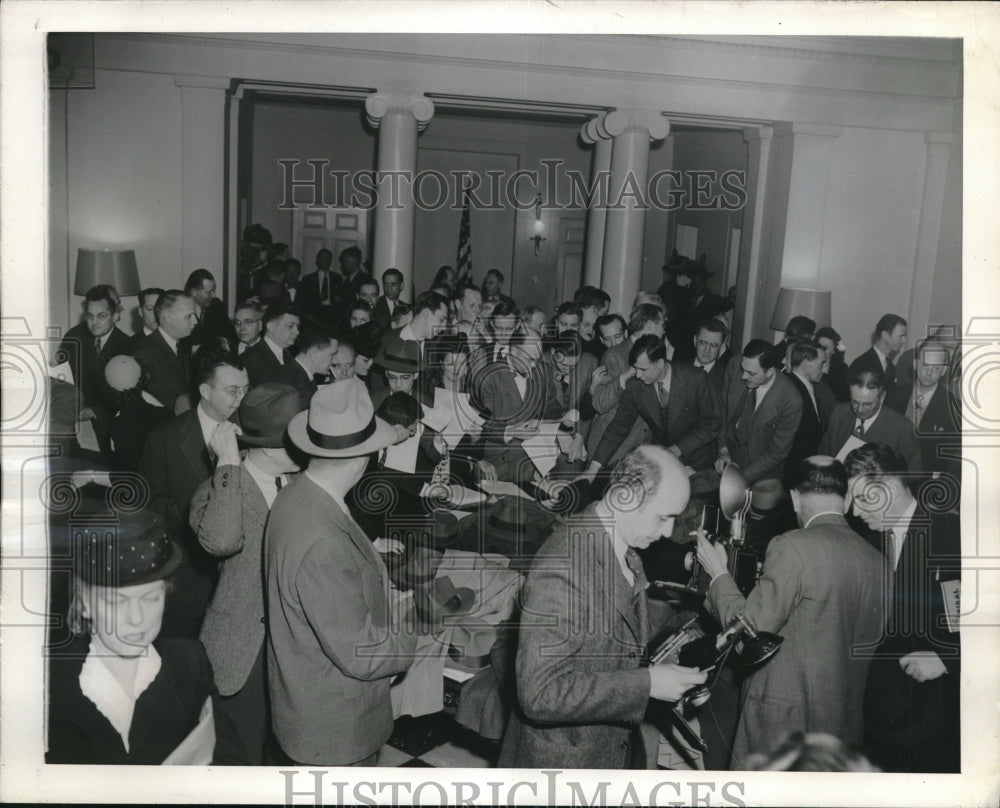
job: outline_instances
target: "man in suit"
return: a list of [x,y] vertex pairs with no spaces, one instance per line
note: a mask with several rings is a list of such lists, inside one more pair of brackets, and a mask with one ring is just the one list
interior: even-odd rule
[[580,306],[582,314],[580,325],[580,333],[584,343],[584,350],[592,354],[600,361],[606,348],[598,331],[597,324],[601,317],[605,316],[610,308],[610,296],[602,290],[592,286],[583,286],[574,294],[574,302]]
[[230,428],[226,425],[249,389],[246,371],[238,368],[233,355],[218,349],[206,348],[200,351],[195,363],[195,375],[199,398],[196,406],[152,430],[146,440],[137,470],[148,482],[151,507],[163,516],[170,532],[182,540],[185,558],[176,576],[174,589],[168,593],[162,636],[197,638],[214,585],[216,565],[200,546],[190,527],[188,516],[193,495],[202,482],[212,476],[215,452],[212,448],[214,433]]
[[565,456],[570,463],[582,462],[586,456],[585,445],[593,414],[589,391],[592,375],[597,366],[597,358],[583,350],[583,341],[579,333],[572,331],[562,331],[543,353],[540,369],[547,386],[546,403],[543,418],[551,420],[564,420],[572,411],[576,411],[576,418],[564,422],[567,427],[572,426],[572,444]]
[[883,444],[869,443],[849,453],[845,464],[850,478],[853,511],[862,518],[881,543],[886,578],[891,584],[887,627],[873,653],[865,697],[865,740],[871,759],[887,772],[959,772],[960,759],[960,638],[958,621],[961,571],[960,519],[956,514],[934,509],[934,498],[915,499],[909,487],[904,462]]
[[292,359],[291,349],[299,334],[299,325],[300,321],[298,309],[286,299],[278,299],[269,305],[263,314],[264,334],[261,340],[244,352],[240,358],[242,366],[247,371],[251,386],[278,381],[283,366]]
[[214,340],[222,340],[231,351],[236,342],[236,334],[223,302],[216,297],[216,282],[212,274],[207,269],[201,268],[192,272],[185,283],[184,291],[194,300],[197,310],[198,324],[192,333],[190,339],[193,348]]
[[608,426],[595,452],[588,472],[594,474],[602,467],[607,467],[613,454],[620,448],[630,451],[632,447],[624,443],[635,421],[640,419],[648,427],[643,442],[652,442],[667,449],[686,466],[698,470],[711,468],[715,455],[716,442],[722,423],[718,401],[706,374],[687,365],[667,361],[664,340],[653,335],[646,335],[639,338],[632,347],[628,357],[636,376],[628,381],[614,418]]
[[81,392],[84,406],[79,415],[79,420],[92,420],[102,454],[109,457],[111,448],[108,434],[113,414],[109,397],[102,392],[102,379],[105,365],[110,358],[126,352],[130,345],[131,339],[116,326],[120,316],[117,311],[117,304],[104,285],[87,290],[84,300],[85,322],[68,329],[52,359],[53,364],[69,363],[75,385]]
[[470,358],[470,384],[474,393],[476,385],[473,381],[477,372],[485,367],[506,357],[511,336],[519,329],[519,311],[516,305],[511,305],[505,302],[498,302],[493,307],[488,319],[488,329],[491,341],[483,344],[474,350]]
[[156,331],[140,340],[132,346],[132,355],[143,363],[149,372],[148,393],[167,409],[180,413],[190,409],[191,349],[188,338],[197,324],[196,305],[190,296],[179,290],[168,290],[159,296],[154,311],[158,325]]
[[342,280],[343,300],[348,303],[358,297],[362,285],[372,281],[371,276],[366,273],[362,266],[363,255],[361,250],[355,245],[342,250],[338,258]]
[[713,388],[721,398],[725,376],[725,370],[732,356],[726,349],[727,328],[724,322],[716,318],[709,318],[701,323],[694,338],[695,355],[685,362],[700,369],[706,373]]
[[651,700],[675,701],[707,677],[701,671],[669,664],[643,665],[648,638],[647,584],[637,552],[672,532],[674,519],[682,512],[690,496],[687,475],[677,458],[660,447],[644,446],[629,454],[618,467],[603,499],[558,526],[536,555],[524,586],[516,661],[516,705],[509,720],[498,765],[505,768],[655,768],[656,750],[643,750],[638,729]]
[[238,305],[234,313],[233,323],[237,337],[235,349],[237,356],[241,356],[248,349],[260,341],[263,328],[262,323],[262,312],[256,302],[247,301]]
[[141,327],[132,338],[133,345],[145,336],[152,334],[158,328],[155,312],[155,306],[158,299],[164,292],[163,288],[150,287],[141,290],[138,297],[140,306],[139,310],[141,321]]
[[373,765],[377,752],[393,730],[393,713],[389,691],[391,678],[410,667],[416,637],[405,616],[398,619],[387,593],[388,572],[370,540],[348,513],[345,498],[363,475],[370,455],[397,441],[398,431],[377,416],[361,380],[352,378],[330,384],[314,396],[308,411],[293,417],[287,429],[291,441],[311,458],[307,470],[277,495],[265,532],[264,551],[269,635],[267,669],[275,735],[283,751],[296,765]]
[[883,405],[886,394],[883,376],[879,370],[861,370],[854,373],[850,379],[850,402],[837,405],[831,414],[827,428],[818,448],[818,452],[838,456],[844,455],[861,443],[884,443],[904,459],[910,472],[918,472],[922,469],[921,451],[915,436],[913,424],[900,414]]
[[856,649],[877,642],[883,628],[881,556],[849,527],[844,517],[847,475],[842,464],[829,457],[814,456],[801,463],[793,482],[791,497],[801,528],[775,537],[769,542],[761,579],[745,598],[728,572],[726,550],[699,531],[697,555],[711,581],[706,604],[724,627],[740,613],[758,630],[780,634],[785,639],[778,653],[751,673],[746,679],[730,768],[745,768],[749,754],[773,748],[791,731],[827,732],[850,744],[861,743],[863,726],[862,709],[869,659],[858,656]]
[[383,330],[388,330],[391,326],[394,310],[402,291],[403,277],[402,273],[396,268],[389,268],[384,271],[381,278],[383,293],[377,300],[374,307],[374,318]]
[[840,349],[841,337],[839,333],[831,327],[825,326],[816,330],[815,339],[824,352],[825,358],[823,369],[823,381],[830,391],[836,402],[845,402],[849,400],[848,369]]
[[413,315],[411,321],[400,328],[391,329],[383,334],[383,346],[396,337],[405,341],[417,341],[420,355],[423,358],[423,348],[425,341],[445,330],[448,316],[448,300],[435,292],[430,291],[419,294],[413,304]]
[[821,410],[815,386],[821,381],[824,358],[823,351],[812,342],[793,342],[788,352],[791,370],[787,375],[795,386],[802,399],[802,416],[786,461],[783,482],[787,490],[789,486],[789,480],[798,462],[816,454],[819,443],[825,430],[825,423],[830,413]]
[[301,280],[296,298],[296,305],[303,314],[311,316],[319,322],[332,327],[342,314],[341,304],[343,280],[340,274],[332,272],[333,255],[330,250],[325,248],[318,251],[315,258],[316,270],[304,276]]
[[[251,390],[243,399],[238,410],[242,431],[238,436],[236,425],[225,421],[211,436],[211,447],[218,458],[214,474],[200,485],[192,499],[189,522],[202,548],[212,556],[221,559],[218,584],[207,610],[199,637],[208,654],[221,698],[221,705],[235,725],[251,765],[263,765],[263,754],[270,723],[268,714],[264,640],[265,636],[264,583],[261,563],[265,523],[278,491],[298,468],[282,445],[287,422],[300,411],[299,398],[293,387],[267,383]],[[248,447],[244,458],[240,455],[239,442]]]
[[716,318],[732,307],[732,303],[707,289],[708,278],[713,274],[704,266],[704,255],[700,262],[686,262],[682,274],[689,278],[688,292],[677,307],[677,313],[670,336],[677,346],[678,358],[690,359],[694,354],[693,340],[701,323],[710,318]]
[[783,357],[777,347],[755,338],[745,345],[740,363],[743,390],[727,390],[726,399],[739,401],[728,412],[715,469],[721,473],[730,462],[735,463],[754,490],[754,507],[761,512],[771,510],[780,503],[784,492],[781,485],[786,459],[791,449],[802,416],[803,402],[793,383],[779,370]]
[[366,277],[360,284],[356,300],[366,303],[373,311],[379,298],[379,284],[374,278]]
[[516,301],[501,292],[505,278],[502,272],[496,268],[491,268],[486,273],[482,286],[483,302],[495,304],[502,302],[516,310],[517,306]]
[[[642,303],[635,306],[629,319],[627,333],[618,343],[609,346],[592,378],[590,391],[595,414],[588,438],[587,449],[589,455],[593,456],[604,433],[613,418],[628,381],[634,377],[635,371],[628,359],[634,341],[647,334],[663,338],[665,331],[665,322],[661,306],[649,303]],[[640,443],[643,426],[637,419],[625,443],[633,447]],[[608,469],[624,455],[625,451],[616,451],[605,465]]]
[[464,282],[458,286],[453,295],[451,303],[454,314],[453,321],[456,327],[468,336],[473,333],[478,323],[482,306],[482,292],[478,287],[469,282]]
[[903,414],[913,425],[917,441],[920,447],[922,467],[927,472],[947,472],[958,478],[961,473],[961,460],[956,455],[960,453],[961,399],[953,395],[945,378],[948,371],[949,355],[947,348],[938,341],[924,341],[918,346],[916,376],[906,388],[898,384],[891,397],[887,392],[885,405]]
[[894,390],[896,383],[896,370],[892,357],[897,355],[902,351],[907,335],[907,321],[898,315],[887,313],[880,318],[875,328],[875,339],[872,347],[855,359],[849,366],[849,376],[854,376],[862,370],[876,370],[881,373],[884,379],[884,388],[887,393]]
[[305,326],[297,343],[298,353],[279,370],[275,378],[276,383],[293,386],[300,396],[300,410],[307,409],[312,396],[317,390],[316,376],[327,377],[330,373],[333,357],[338,348],[338,342],[325,330],[316,326]]

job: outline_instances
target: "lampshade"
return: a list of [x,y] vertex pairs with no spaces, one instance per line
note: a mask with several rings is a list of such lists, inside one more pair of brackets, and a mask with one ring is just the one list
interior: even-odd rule
[[809,317],[816,322],[817,328],[831,325],[831,292],[828,290],[781,287],[770,326],[772,330],[784,332],[791,318],[800,315]]
[[137,296],[142,289],[139,277],[134,250],[86,249],[80,248],[78,252],[74,286],[74,295],[85,295],[88,290],[99,284],[108,284],[114,287],[120,296]]

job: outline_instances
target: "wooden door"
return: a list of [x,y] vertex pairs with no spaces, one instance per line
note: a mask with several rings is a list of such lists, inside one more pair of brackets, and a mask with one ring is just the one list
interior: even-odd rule
[[360,208],[316,208],[300,207],[293,210],[292,255],[301,261],[303,274],[315,271],[315,256],[323,248],[331,250],[334,258],[333,270],[337,269],[336,259],[342,250],[356,245],[367,257],[367,235],[368,211]]

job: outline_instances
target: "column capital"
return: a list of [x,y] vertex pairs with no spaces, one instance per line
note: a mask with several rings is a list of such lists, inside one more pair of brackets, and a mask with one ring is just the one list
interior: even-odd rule
[[403,111],[411,113],[417,121],[418,131],[422,131],[433,116],[435,109],[432,101],[424,96],[419,94],[376,92],[366,97],[365,102],[366,118],[372,126],[378,128],[382,118],[390,111]]
[[651,141],[662,140],[667,136],[670,130],[669,120],[660,112],[652,110],[628,109],[616,109],[606,114],[603,118],[599,119],[598,128],[605,137],[614,137],[620,135],[629,130],[646,130]]
[[611,135],[604,130],[603,123],[608,113],[604,112],[586,121],[581,127],[580,132],[581,139],[586,143],[590,145],[594,145],[601,141],[610,139]]

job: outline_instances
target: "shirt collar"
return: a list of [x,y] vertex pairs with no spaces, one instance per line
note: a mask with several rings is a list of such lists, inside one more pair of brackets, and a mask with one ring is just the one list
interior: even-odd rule
[[205,443],[206,447],[210,446],[209,441],[212,434],[219,422],[212,418],[204,409],[204,402],[199,401],[196,410],[199,423]]
[[92,639],[88,654],[81,669],[79,682],[82,694],[89,699],[106,718],[122,739],[125,750],[129,752],[129,735],[136,702],[157,676],[162,664],[159,654],[152,645],[148,646],[145,653],[138,658],[136,674],[131,694],[102,661],[102,653],[111,653],[104,649],[96,650],[97,643]]
[[265,344],[278,360],[282,364],[284,364],[284,351],[265,334],[263,338]]
[[874,414],[866,419],[861,419],[856,416],[856,427],[859,423],[862,427],[865,432],[878,417],[884,404],[884,402]]
[[662,379],[655,383],[655,386],[662,389],[669,394],[671,388],[672,374],[672,366],[668,361],[665,365],[665,373]]
[[278,490],[276,482],[276,478],[281,477],[283,486],[288,480],[287,474],[273,474],[266,472],[253,463],[249,455],[243,460],[243,466],[261,491],[269,508],[272,506],[277,495]]
[[422,342],[417,337],[413,331],[409,323],[400,330],[399,338],[404,341],[411,341]]
[[803,529],[809,528],[812,523],[818,518],[822,516],[828,516],[832,515],[844,518],[844,513],[836,511],[824,511],[815,514],[803,525]]
[[760,404],[767,393],[773,386],[777,377],[777,370],[771,380],[761,385],[757,388],[756,399],[757,404]]
[[706,372],[710,372],[713,367],[717,363],[718,359],[714,360],[707,364],[702,364],[699,360],[695,359],[694,362],[694,366],[702,369]]
[[164,330],[162,328],[158,328],[158,330],[164,340],[171,349],[175,354],[178,352],[178,342],[172,337]]
[[883,371],[887,367],[888,355],[884,353],[875,345],[873,345],[873,349],[878,357],[881,364]]

